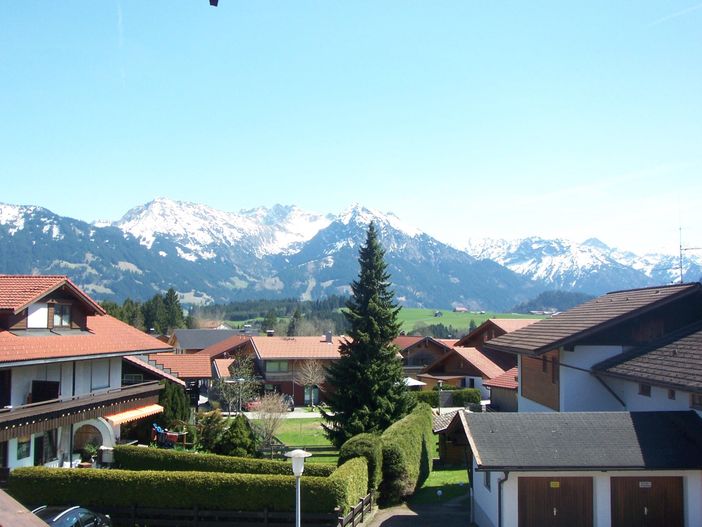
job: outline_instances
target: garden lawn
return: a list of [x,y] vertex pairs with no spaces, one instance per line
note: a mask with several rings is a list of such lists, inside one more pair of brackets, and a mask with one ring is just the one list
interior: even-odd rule
[[468,312],[458,313],[448,310],[439,310],[443,315],[439,317],[433,316],[437,310],[433,309],[415,308],[403,308],[397,317],[402,324],[402,330],[410,333],[418,322],[428,325],[437,324],[442,324],[448,327],[449,325],[454,327],[462,334],[467,333],[472,319],[477,326],[484,322],[489,318],[544,318],[543,316],[508,313],[496,313],[492,312],[478,313],[472,313]]
[[284,444],[289,447],[304,448],[309,448],[313,455],[305,462],[322,463],[331,463],[336,464],[338,459],[338,450],[335,449],[325,435],[321,424],[322,418],[305,418],[301,419],[295,418],[285,419],[276,436]]
[[[434,504],[441,504],[461,496],[468,497],[468,476],[466,468],[435,468],[429,477],[424,483],[408,500],[409,505]],[[441,496],[436,494],[440,490]]]

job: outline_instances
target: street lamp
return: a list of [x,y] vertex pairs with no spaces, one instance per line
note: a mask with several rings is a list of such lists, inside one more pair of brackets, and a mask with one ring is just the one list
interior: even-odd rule
[[301,527],[301,519],[300,478],[304,470],[304,462],[305,458],[310,457],[312,454],[301,449],[295,449],[295,450],[285,453],[285,456],[291,458],[293,473],[296,479],[296,527]]
[[443,383],[443,380],[439,379],[437,382],[438,386],[438,414],[441,415],[441,391]]

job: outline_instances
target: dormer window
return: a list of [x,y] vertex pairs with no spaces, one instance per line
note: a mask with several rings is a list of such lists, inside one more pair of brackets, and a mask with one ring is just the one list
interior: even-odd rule
[[71,323],[71,304],[55,304],[54,308],[54,312],[53,323],[54,327],[70,327]]

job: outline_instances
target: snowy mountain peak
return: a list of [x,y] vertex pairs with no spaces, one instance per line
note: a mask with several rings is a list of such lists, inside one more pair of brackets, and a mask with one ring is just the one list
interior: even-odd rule
[[360,226],[366,227],[373,221],[380,229],[384,226],[388,226],[408,236],[413,237],[422,234],[422,231],[405,223],[401,220],[392,212],[384,213],[377,210],[368,208],[356,203],[354,203],[347,209],[342,212],[336,219],[344,225],[354,224]]

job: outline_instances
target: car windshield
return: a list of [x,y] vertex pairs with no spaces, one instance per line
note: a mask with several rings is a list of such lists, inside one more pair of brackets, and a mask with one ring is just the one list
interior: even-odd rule
[[48,507],[36,512],[37,516],[48,524],[57,527],[78,527],[80,526],[78,514],[78,510],[71,510],[67,512],[65,507]]

